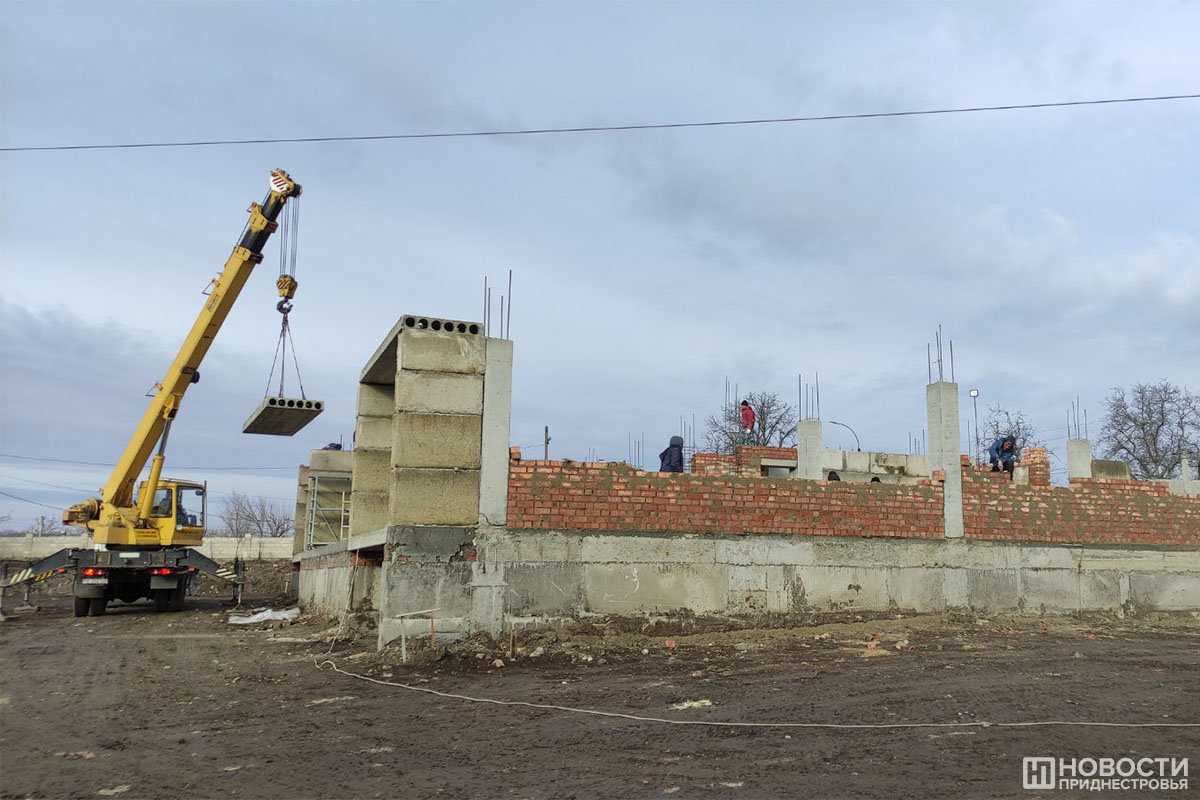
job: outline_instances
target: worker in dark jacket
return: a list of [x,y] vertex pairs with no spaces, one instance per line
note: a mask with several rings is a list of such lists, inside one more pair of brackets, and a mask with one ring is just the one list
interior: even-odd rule
[[1018,452],[1015,446],[1017,441],[1014,436],[1009,435],[997,439],[989,449],[988,453],[992,471],[997,472],[1002,470],[1008,472],[1011,480],[1014,470]]
[[678,436],[672,436],[668,447],[660,453],[660,471],[665,472],[683,473],[684,469],[683,447],[684,441],[682,437]]

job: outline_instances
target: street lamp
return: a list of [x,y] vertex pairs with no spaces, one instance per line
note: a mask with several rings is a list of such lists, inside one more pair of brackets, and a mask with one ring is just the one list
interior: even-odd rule
[[847,428],[853,434],[856,441],[856,447],[858,451],[861,451],[861,447],[859,442],[859,438],[851,427],[843,423],[835,421],[830,420],[830,424],[836,425]]
[[978,389],[971,389],[968,395],[972,398],[974,410],[975,428],[976,459],[978,461],[981,447],[979,437],[978,416],[977,399],[980,393]]

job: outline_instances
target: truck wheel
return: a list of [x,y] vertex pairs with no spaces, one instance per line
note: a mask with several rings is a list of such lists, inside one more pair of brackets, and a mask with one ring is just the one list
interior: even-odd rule
[[185,600],[185,594],[186,586],[181,583],[174,589],[169,591],[168,611],[173,612],[180,612],[184,610]]
[[153,592],[153,598],[154,610],[159,613],[167,611],[169,606],[171,590],[155,589]]
[[91,616],[100,616],[105,614],[107,609],[107,600],[101,597],[99,598],[89,598],[89,610]]
[[90,608],[90,598],[77,596],[73,598],[74,603],[73,608],[75,617],[84,617],[88,615]]

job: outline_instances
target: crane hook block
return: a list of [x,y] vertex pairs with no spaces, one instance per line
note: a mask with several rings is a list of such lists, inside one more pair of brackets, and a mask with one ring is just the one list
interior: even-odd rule
[[280,297],[290,301],[294,297],[298,284],[295,278],[290,275],[284,274],[279,277],[276,283],[278,291]]
[[267,397],[243,424],[243,433],[290,436],[298,432],[323,411],[324,402],[302,398]]

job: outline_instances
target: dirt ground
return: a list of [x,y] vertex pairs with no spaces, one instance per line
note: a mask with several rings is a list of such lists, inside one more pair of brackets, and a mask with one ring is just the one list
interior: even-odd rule
[[0,798],[274,798],[519,797],[533,798],[1020,797],[1022,756],[1190,757],[1194,772],[1200,755],[1200,728],[992,727],[857,729],[683,726],[525,707],[476,703],[368,682],[316,666],[327,659],[346,671],[448,693],[618,712],[673,720],[862,723],[1076,720],[1119,722],[1200,722],[1200,622],[1191,618],[1144,620],[918,617],[818,623],[779,629],[718,630],[649,621],[430,648],[428,639],[411,641],[413,661],[403,665],[397,648],[374,654],[367,639],[334,639],[327,622],[302,618],[286,628],[230,626],[221,598],[198,597],[183,614],[152,614],[148,604],[114,605],[105,617],[74,619],[66,596],[42,595],[39,610],[13,613],[0,627],[3,663]]

